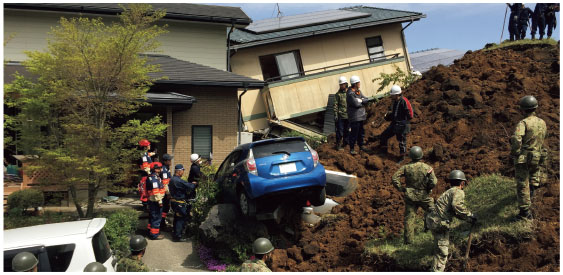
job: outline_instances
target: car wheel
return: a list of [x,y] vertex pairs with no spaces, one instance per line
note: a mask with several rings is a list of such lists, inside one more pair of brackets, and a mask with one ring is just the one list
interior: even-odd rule
[[239,206],[243,216],[247,217],[251,217],[255,216],[256,212],[256,205],[255,201],[249,198],[248,197],[244,191],[240,191],[239,194]]
[[314,196],[311,198],[310,203],[314,206],[320,206],[324,205],[326,198],[326,188],[324,187],[318,191],[314,192]]

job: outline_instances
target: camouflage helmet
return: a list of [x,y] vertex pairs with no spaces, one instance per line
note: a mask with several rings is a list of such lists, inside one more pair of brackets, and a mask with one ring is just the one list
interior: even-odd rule
[[465,173],[460,170],[454,170],[452,171],[451,171],[448,177],[449,180],[457,180],[466,181]]
[[412,146],[409,152],[409,157],[414,160],[418,160],[422,159],[423,155],[423,151],[422,151],[421,147],[417,146]]
[[35,255],[29,252],[19,252],[12,260],[12,269],[17,272],[25,272],[30,270],[37,266],[38,262],[38,260],[35,256]]
[[265,254],[269,253],[274,250],[274,248],[271,242],[266,238],[259,238],[255,240],[253,244],[253,253],[256,254]]
[[146,248],[147,244],[147,240],[142,236],[140,235],[136,235],[130,238],[130,250],[135,252],[140,251]]
[[84,272],[106,272],[107,270],[107,268],[102,264],[98,262],[93,262],[86,265],[86,266],[83,271]]
[[520,109],[525,110],[532,110],[537,108],[538,107],[538,103],[536,98],[533,96],[524,96],[520,101],[519,103]]

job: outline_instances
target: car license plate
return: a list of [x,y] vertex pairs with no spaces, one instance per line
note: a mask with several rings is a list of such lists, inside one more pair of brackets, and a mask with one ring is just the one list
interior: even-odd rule
[[295,172],[297,170],[294,162],[290,163],[282,164],[279,165],[280,173],[287,174],[285,173]]

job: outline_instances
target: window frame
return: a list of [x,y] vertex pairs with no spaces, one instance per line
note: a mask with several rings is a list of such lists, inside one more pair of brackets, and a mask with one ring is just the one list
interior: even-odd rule
[[[276,59],[276,56],[285,54],[290,53],[294,53],[294,57],[298,71],[298,75],[293,78],[305,76],[304,71],[303,64],[299,48],[294,50],[292,50],[281,52],[269,54],[258,56],[260,66],[262,75],[264,81],[267,81],[269,79],[275,79],[272,81],[277,81],[282,80],[281,77],[286,75],[281,75],[280,71],[279,70],[279,66]],[[277,76],[273,76],[266,79],[264,73],[264,71],[262,65],[261,58],[265,58],[266,57],[273,57],[276,67],[277,70],[279,75]]]
[[213,154],[213,125],[192,125],[191,130],[191,153],[197,153],[194,151],[195,147],[195,137],[194,132],[195,134],[194,128],[197,127],[208,127],[210,130],[210,153],[209,151],[210,156],[209,157]]
[[[382,35],[375,35],[377,36],[366,37],[365,39],[366,49],[369,61],[370,61],[370,63],[383,59],[385,59],[385,50],[384,43],[382,37]],[[374,39],[378,37],[381,42],[381,46],[379,46],[383,48],[383,52],[379,52],[383,54],[383,56],[382,57],[376,58],[371,58],[371,55],[369,51],[370,48],[374,48],[368,46],[368,39]]]

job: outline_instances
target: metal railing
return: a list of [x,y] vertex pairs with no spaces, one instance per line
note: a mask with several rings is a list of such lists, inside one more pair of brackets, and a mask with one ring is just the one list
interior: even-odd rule
[[[399,57],[399,52],[394,54],[386,55],[376,58],[364,59],[351,62],[334,65],[329,66],[316,69],[309,70],[280,76],[273,77],[266,79],[266,83],[272,83],[277,81],[281,81],[297,79],[307,76],[333,71],[360,65],[382,62]],[[288,79],[281,79],[289,76],[295,76],[297,77],[292,77]],[[335,67],[339,67],[335,69]]]

